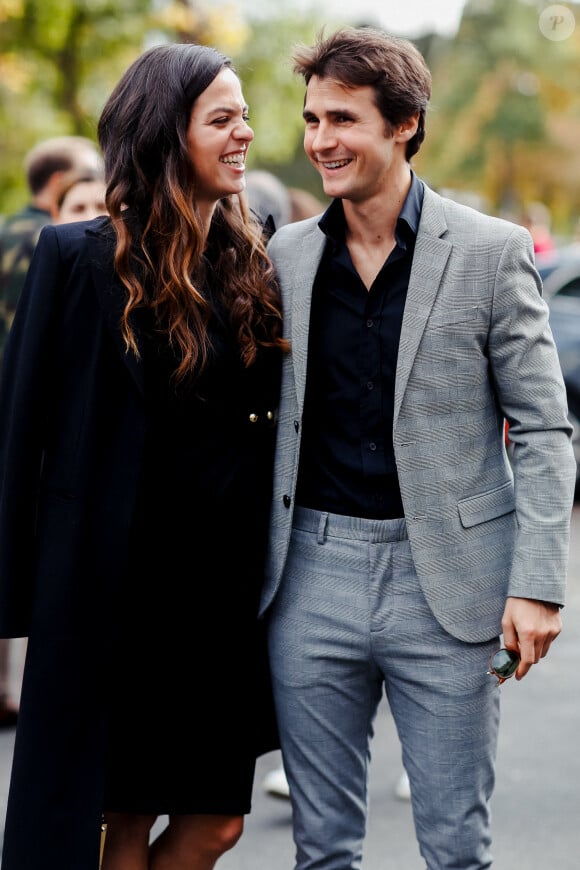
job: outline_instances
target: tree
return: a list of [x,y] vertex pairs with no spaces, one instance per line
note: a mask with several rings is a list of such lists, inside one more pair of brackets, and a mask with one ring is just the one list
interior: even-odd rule
[[[24,153],[41,137],[77,132],[94,138],[98,116],[111,89],[129,64],[147,45],[164,40],[191,41],[214,45],[232,57],[241,78],[256,136],[250,152],[249,165],[272,169],[289,184],[307,188],[320,195],[320,181],[303,154],[301,111],[304,83],[292,73],[290,59],[293,43],[311,43],[323,22],[328,33],[336,24],[320,20],[312,0],[312,12],[297,14],[292,0],[251,5],[262,13],[244,17],[241,0],[4,0],[0,4],[0,128],[3,132],[0,166],[0,212],[6,213],[21,205],[26,193],[21,164]],[[468,0],[457,36],[452,40],[429,34],[416,40],[433,73],[433,97],[427,121],[427,139],[415,161],[417,170],[435,186],[482,194],[494,210],[513,210],[535,198],[548,204],[561,227],[571,226],[580,212],[580,69],[580,25],[568,39],[554,42],[541,31],[537,20],[547,4],[542,0]]]
[[215,45],[227,53],[237,51],[248,37],[249,31],[242,18],[231,5],[202,0],[104,0],[3,0],[0,11],[0,126],[3,131],[2,156],[0,163],[0,211],[7,213],[18,207],[28,197],[22,171],[22,159],[27,150],[40,139],[48,136],[73,133],[95,138],[98,117],[108,95],[123,72],[146,46],[163,40],[188,41]]
[[538,198],[546,203],[562,226],[570,225],[580,206],[580,164],[576,142],[580,133],[580,71],[577,60],[580,47],[580,31],[561,42],[550,40],[539,29],[539,16],[546,4],[530,0],[472,0],[466,6],[458,35],[432,62],[434,93],[428,125],[428,136],[421,159],[422,170],[435,186],[474,190],[484,195],[494,209],[516,214],[522,204]]

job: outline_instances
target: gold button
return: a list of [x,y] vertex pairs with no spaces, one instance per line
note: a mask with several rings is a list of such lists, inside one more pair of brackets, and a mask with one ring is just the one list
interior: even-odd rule
[[268,420],[272,420],[274,415],[272,411],[268,411],[267,414],[267,418]]
[[249,415],[249,419],[251,423],[256,423],[258,420],[258,415],[254,413],[252,413]]

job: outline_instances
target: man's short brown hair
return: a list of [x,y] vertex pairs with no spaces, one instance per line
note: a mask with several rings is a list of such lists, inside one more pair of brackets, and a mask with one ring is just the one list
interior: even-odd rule
[[40,193],[48,184],[53,175],[59,172],[66,172],[76,169],[85,169],[104,173],[103,161],[96,143],[89,139],[82,136],[72,135],[65,135],[42,140],[29,151],[25,159],[25,170],[30,191],[34,195]]
[[376,104],[384,119],[390,132],[397,125],[406,121],[415,114],[420,113],[417,132],[407,144],[406,155],[408,160],[417,153],[425,135],[425,116],[431,93],[431,74],[422,55],[413,43],[405,39],[391,36],[380,30],[368,27],[344,27],[325,39],[321,32],[314,46],[297,46],[293,54],[293,68],[295,73],[302,75],[307,85],[312,76],[330,78],[347,87],[371,86],[375,93]]

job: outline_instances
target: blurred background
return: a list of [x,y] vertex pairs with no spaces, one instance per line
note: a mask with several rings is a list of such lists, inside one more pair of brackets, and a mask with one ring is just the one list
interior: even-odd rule
[[492,213],[519,219],[528,203],[542,202],[550,212],[552,233],[558,241],[572,241],[577,233],[580,209],[580,3],[552,4],[530,0],[343,0],[105,0],[0,0],[0,214],[11,213],[28,200],[21,159],[40,138],[71,133],[94,137],[98,116],[109,92],[127,66],[145,48],[162,41],[192,41],[212,44],[233,57],[242,81],[256,137],[250,153],[249,168],[270,169],[287,184],[321,194],[318,177],[302,153],[302,83],[292,74],[289,58],[293,43],[311,42],[322,25],[328,31],[340,24],[371,24],[414,40],[432,69],[434,84],[425,143],[413,167],[433,187]]

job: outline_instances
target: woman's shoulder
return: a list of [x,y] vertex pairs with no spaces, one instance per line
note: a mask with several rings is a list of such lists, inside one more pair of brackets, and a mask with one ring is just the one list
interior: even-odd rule
[[71,257],[76,258],[87,256],[93,259],[108,261],[113,254],[115,243],[115,234],[108,216],[101,216],[88,221],[80,221],[55,225],[51,224],[45,225],[40,233],[37,246],[40,255],[47,255],[50,250],[57,249],[60,258],[67,259]]
[[76,221],[59,224],[48,223],[41,229],[41,236],[46,236],[50,235],[62,242],[78,243],[86,238],[114,238],[114,232],[110,217],[105,214],[89,220]]

